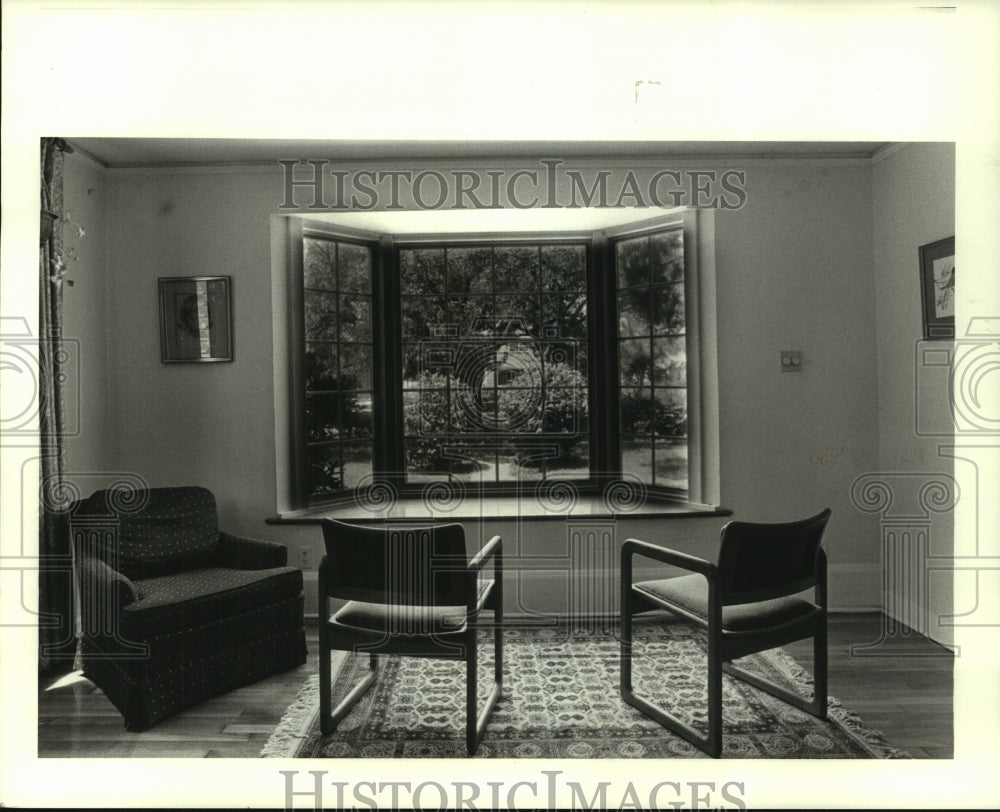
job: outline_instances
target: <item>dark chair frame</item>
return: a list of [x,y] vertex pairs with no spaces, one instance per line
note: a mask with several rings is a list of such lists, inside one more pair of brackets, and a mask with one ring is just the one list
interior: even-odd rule
[[[827,558],[819,543],[831,513],[828,508],[815,516],[801,521],[775,524],[730,521],[722,530],[718,564],[688,554],[633,539],[626,540],[621,551],[621,638],[620,689],[623,700],[716,759],[722,753],[722,676],[724,672],[813,715],[825,720],[827,712]],[[705,630],[707,635],[708,725],[707,735],[675,718],[669,712],[634,693],[632,682],[632,622],[634,614],[663,609]],[[731,660],[811,637],[814,644],[814,694],[810,700],[731,664]],[[791,572],[788,577],[754,588],[738,572],[740,543],[749,536],[759,540],[770,534],[787,545],[797,539],[816,547],[808,571]],[[635,588],[633,581],[633,557],[637,555],[702,575],[706,581],[707,616]],[[722,626],[726,607],[792,596],[811,588],[814,592],[813,611],[785,622],[737,630]],[[754,550],[755,555],[765,549],[759,543]],[[772,561],[777,570],[781,568],[781,561]]]
[[[379,655],[386,654],[462,661],[466,663],[466,750],[470,757],[476,753],[493,710],[500,698],[503,684],[503,560],[501,536],[493,536],[469,561],[465,553],[464,529],[458,523],[418,528],[366,527],[325,519],[322,524],[327,551],[319,566],[319,657],[320,723],[322,734],[330,734],[377,679]],[[413,606],[418,627],[436,610],[451,610],[465,621],[456,631],[433,629],[376,630],[345,625],[330,614],[331,597],[386,607]],[[333,709],[330,653],[335,650],[369,653],[369,671]],[[482,712],[477,712],[478,650],[479,615],[484,610],[493,610],[494,682]],[[427,534],[432,549],[443,540],[451,551],[437,556],[404,555],[401,561],[390,540],[394,534]],[[480,589],[479,576],[488,562],[492,562],[493,580]],[[405,572],[409,566],[407,576],[393,583],[389,573]]]

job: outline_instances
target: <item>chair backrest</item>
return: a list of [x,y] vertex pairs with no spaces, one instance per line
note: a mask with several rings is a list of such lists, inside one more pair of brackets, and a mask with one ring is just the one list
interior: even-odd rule
[[199,486],[183,486],[131,491],[100,490],[75,505],[71,512],[70,524],[76,531],[85,529],[90,522],[112,523],[113,532],[102,534],[98,542],[89,551],[132,579],[153,577],[200,567],[214,552],[219,542],[219,528],[215,498],[211,491]]
[[829,508],[810,518],[786,523],[759,523],[732,521],[722,529],[718,565],[720,596],[723,604],[737,604],[791,595],[816,585],[818,556],[823,533],[831,514]]
[[374,603],[416,606],[457,606],[466,604],[473,581],[469,577],[464,530],[461,524],[450,524],[431,527],[365,527],[327,519],[322,522],[326,553],[320,576],[329,597]]

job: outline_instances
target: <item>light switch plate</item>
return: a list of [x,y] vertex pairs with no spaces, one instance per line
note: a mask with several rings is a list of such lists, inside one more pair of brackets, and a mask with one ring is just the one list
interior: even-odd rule
[[781,372],[798,372],[802,370],[802,362],[801,351],[780,351]]

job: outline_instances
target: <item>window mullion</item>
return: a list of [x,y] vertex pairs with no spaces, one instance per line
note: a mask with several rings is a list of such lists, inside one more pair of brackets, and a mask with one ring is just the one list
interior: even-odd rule
[[606,479],[620,469],[618,438],[618,398],[612,394],[618,392],[618,355],[616,319],[614,246],[600,233],[596,233],[593,239],[590,262],[589,289],[592,316],[589,320],[591,353],[589,375],[589,398],[592,427],[591,432],[593,446],[592,473],[599,480]]
[[375,349],[373,363],[374,405],[376,424],[379,428],[375,438],[375,468],[378,473],[391,473],[397,487],[403,483],[401,473],[405,468],[402,434],[403,414],[402,375],[402,323],[398,274],[394,272],[394,248],[391,236],[384,236],[376,248],[376,267],[374,277],[373,321]]

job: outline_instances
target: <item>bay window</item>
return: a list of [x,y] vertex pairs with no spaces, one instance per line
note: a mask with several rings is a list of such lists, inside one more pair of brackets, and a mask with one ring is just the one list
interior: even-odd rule
[[580,492],[597,492],[610,481],[638,482],[650,497],[683,503],[701,499],[700,374],[691,366],[698,363],[696,230],[693,212],[680,212],[655,220],[596,231],[424,235],[360,231],[331,222],[301,221],[291,250],[289,300],[292,508],[305,509],[339,501],[377,480],[388,480],[403,498],[433,483],[498,495],[522,493],[544,482],[571,481]]

